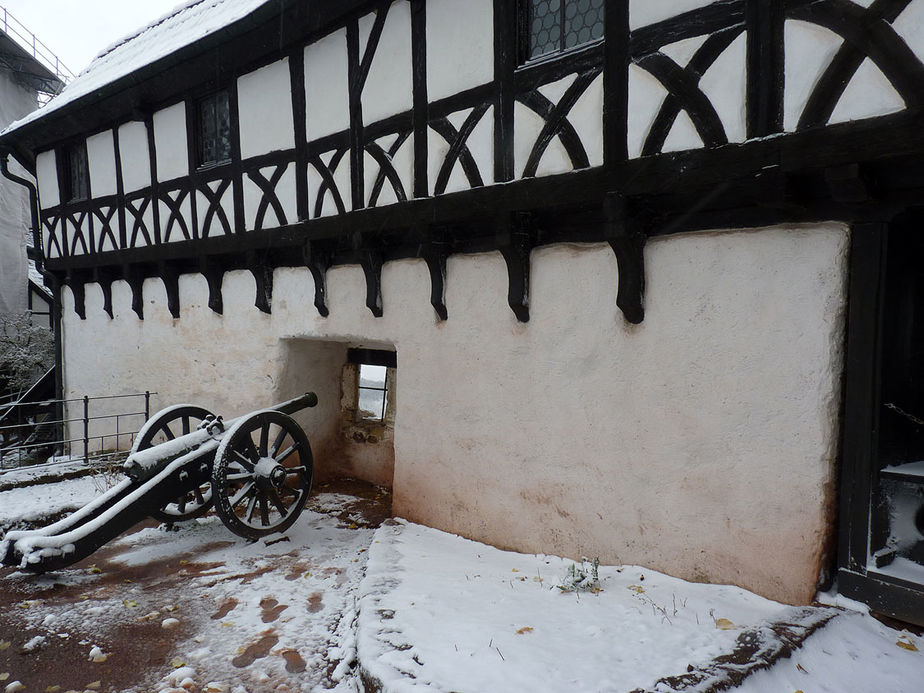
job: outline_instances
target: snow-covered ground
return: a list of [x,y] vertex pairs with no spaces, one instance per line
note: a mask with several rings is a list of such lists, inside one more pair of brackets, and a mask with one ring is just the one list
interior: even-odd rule
[[[737,690],[919,693],[924,689],[924,655],[922,638],[890,629],[861,611],[831,607],[806,609],[784,606],[736,587],[690,583],[635,566],[599,567],[599,582],[585,590],[566,591],[572,561],[552,556],[524,555],[500,550],[424,527],[398,521],[381,527],[375,535],[361,591],[359,625],[359,660],[366,673],[383,683],[386,691],[629,691],[712,690],[768,654],[786,649],[787,641],[798,641],[827,618],[831,620],[809,637],[792,658],[780,658],[769,670],[747,677]],[[589,573],[592,565],[576,563],[577,570]]]
[[[38,578],[6,569],[0,572],[0,691],[20,680],[27,690],[86,690],[188,693],[361,690],[364,683],[381,685],[383,691],[708,691],[746,676],[737,691],[919,693],[924,677],[924,638],[885,627],[852,602],[806,609],[784,606],[735,587],[687,583],[643,568],[600,566],[595,584],[590,563],[575,566],[587,578],[574,590],[570,559],[507,552],[403,521],[390,521],[375,530],[367,508],[388,498],[373,488],[362,502],[341,490],[320,489],[299,521],[284,536],[248,543],[232,535],[213,514],[172,531],[152,525],[118,539],[90,559],[70,569]],[[27,488],[0,492],[0,506],[6,514],[12,502],[44,505],[51,509],[86,492],[84,479],[55,483],[45,496]],[[750,672],[770,661],[769,670]]]
[[[46,517],[66,511],[72,511],[81,507],[108,489],[112,478],[109,473],[96,473],[78,478],[56,482],[21,486],[0,492],[0,528],[7,528],[22,523],[32,524]],[[5,474],[0,476],[0,482],[5,483],[12,480]]]

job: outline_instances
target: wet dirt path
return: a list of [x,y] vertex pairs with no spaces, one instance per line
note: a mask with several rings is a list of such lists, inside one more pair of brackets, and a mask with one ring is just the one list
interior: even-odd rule
[[391,514],[391,496],[386,490],[347,480],[317,487],[299,521],[286,534],[250,544],[234,536],[213,516],[169,532],[152,521],[132,530],[77,565],[57,573],[40,576],[0,569],[0,690],[18,679],[29,691],[135,691],[139,693],[166,690],[229,691],[237,685],[250,692],[310,690],[314,686],[332,687],[349,674],[350,651],[339,651],[339,641],[351,624],[352,595],[364,572],[366,551],[374,528]]

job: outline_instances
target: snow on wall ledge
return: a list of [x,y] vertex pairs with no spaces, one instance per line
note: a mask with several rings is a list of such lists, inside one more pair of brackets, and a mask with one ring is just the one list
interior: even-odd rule
[[[388,262],[383,271],[384,318],[374,319],[366,308],[363,275],[359,267],[334,267],[328,277],[330,318],[320,318],[312,309],[313,286],[307,269],[277,269],[272,316],[253,308],[253,279],[240,271],[226,276],[224,317],[209,312],[205,279],[194,275],[180,278],[183,319],[171,320],[159,281],[145,283],[145,321],[133,316],[127,285],[113,285],[115,320],[107,320],[96,285],[87,286],[87,321],[77,319],[65,294],[65,375],[69,395],[156,389],[160,405],[197,400],[229,417],[283,398],[310,382],[337,383],[330,359],[287,364],[298,352],[284,347],[292,338],[370,346],[393,343],[397,350],[394,509],[399,516],[506,548],[645,565],[687,579],[735,584],[792,604],[811,600],[833,514],[829,511],[837,436],[848,231],[837,224],[693,234],[652,240],[646,250],[648,281],[645,322],[635,327],[622,322],[614,305],[618,277],[612,252],[605,246],[553,246],[534,251],[530,323],[517,323],[506,304],[506,270],[497,253],[450,257],[447,272],[448,322],[437,323],[429,303],[429,276],[423,261]],[[332,429],[330,411],[319,405],[302,419],[313,442]],[[330,469],[338,463],[318,453],[318,466]]]

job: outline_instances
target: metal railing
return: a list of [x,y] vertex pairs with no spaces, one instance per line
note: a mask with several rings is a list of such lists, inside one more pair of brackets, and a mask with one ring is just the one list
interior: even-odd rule
[[[24,414],[16,422],[0,426],[0,470],[78,459],[88,462],[92,459],[106,458],[130,448],[138,431],[150,416],[150,399],[156,392],[147,391],[143,393],[42,401],[37,403],[12,404],[12,408],[23,407]],[[126,399],[125,405],[115,412],[110,405],[100,413],[100,403]],[[32,413],[25,413],[27,406]],[[72,415],[75,409],[79,416]],[[63,416],[55,412],[66,412]]]
[[2,11],[2,28],[5,33],[39,62],[49,69],[58,78],[65,83],[71,80],[75,77],[74,73],[64,65],[54,53],[4,7],[0,7]]

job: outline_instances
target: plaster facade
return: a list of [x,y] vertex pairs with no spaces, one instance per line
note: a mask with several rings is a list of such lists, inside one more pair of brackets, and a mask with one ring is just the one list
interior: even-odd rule
[[[20,313],[27,308],[28,281],[26,253],[26,234],[31,225],[28,196],[24,188],[10,183],[4,179],[0,185],[0,314]],[[36,94],[20,85],[7,70],[0,70],[0,126],[8,124],[37,108]],[[14,172],[22,176],[25,172],[19,165],[13,165]]]
[[412,259],[385,264],[382,279],[384,317],[376,319],[364,307],[365,283],[359,266],[337,266],[328,271],[329,318],[310,309],[314,287],[307,269],[276,269],[272,316],[253,308],[254,282],[249,272],[230,272],[224,279],[225,315],[208,310],[206,280],[199,275],[180,276],[181,320],[171,319],[162,283],[152,278],[144,283],[145,321],[131,311],[131,293],[124,281],[113,284],[114,320],[104,314],[98,284],[86,285],[87,320],[76,318],[69,289],[63,292],[66,396],[157,389],[153,408],[183,401],[201,403],[228,418],[312,388],[322,403],[300,416],[314,446],[319,476],[348,473],[382,482],[392,475],[387,457],[345,452],[341,428],[341,374],[348,345],[397,350],[393,485],[396,515],[503,547],[648,566],[688,579],[732,583],[787,602],[804,603],[812,598],[832,517],[827,510],[834,476],[842,361],[848,231],[838,224],[687,234],[650,240],[645,252],[648,275],[645,323],[629,326],[613,306],[618,280],[613,252],[604,245],[555,245],[533,251],[530,323],[518,323],[506,304],[506,268],[499,253],[452,256],[447,266],[448,321],[437,322],[427,299],[430,287],[426,263]]

